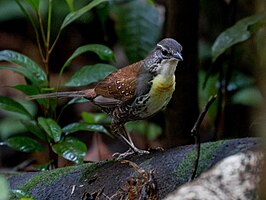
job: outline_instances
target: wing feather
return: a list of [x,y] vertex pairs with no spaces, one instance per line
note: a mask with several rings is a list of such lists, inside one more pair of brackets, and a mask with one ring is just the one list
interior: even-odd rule
[[[140,68],[144,61],[140,61],[138,62],[120,69],[106,77],[103,81],[101,81],[96,85],[95,90],[97,96],[102,96],[98,99],[98,103],[99,105],[103,105],[105,104],[110,106],[113,102],[113,104],[116,105],[120,103],[134,99],[136,90],[136,78],[139,72]],[[97,101],[97,97],[95,100]]]

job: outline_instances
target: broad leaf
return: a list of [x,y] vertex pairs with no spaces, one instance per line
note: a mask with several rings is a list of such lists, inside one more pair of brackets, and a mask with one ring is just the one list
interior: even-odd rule
[[[12,87],[22,92],[28,96],[30,96],[40,94],[39,89],[38,90],[37,86],[33,85],[17,85]],[[47,108],[53,106],[54,104],[52,103],[54,103],[53,99],[36,99],[37,102],[41,105]]]
[[41,67],[28,57],[19,53],[9,50],[2,50],[4,51],[0,51],[0,61],[7,61],[18,65],[19,66],[9,67],[5,67],[1,66],[0,69],[3,68],[11,70],[24,76],[28,79],[34,84],[38,85],[39,86],[47,86],[47,77],[45,73],[42,69]]
[[57,122],[50,118],[46,118],[40,117],[38,119],[38,123],[45,131],[55,142],[59,142],[61,138],[62,131],[60,126],[57,123]]
[[39,94],[39,88],[38,90],[37,86],[29,85],[16,85],[12,88],[14,88],[24,93],[25,94],[31,96],[29,95],[34,95]]
[[68,160],[72,161],[78,164],[82,163],[85,156],[87,152],[87,149],[86,144],[76,138],[70,137],[66,137],[64,141],[58,143],[53,145],[52,148],[54,152]]
[[31,153],[34,152],[40,152],[44,150],[43,146],[41,146],[41,144],[35,140],[29,137],[23,136],[15,136],[13,137],[9,138],[3,142],[10,147],[15,149],[19,151]]
[[109,135],[109,133],[103,125],[94,124],[90,124],[85,122],[75,122],[77,123],[73,123],[66,126],[62,129],[63,132],[67,134],[73,133],[79,131],[86,131],[97,132],[101,132]]
[[245,41],[250,38],[253,32],[257,31],[258,30],[266,24],[266,13],[261,13],[263,14],[257,14],[243,19],[239,21],[234,25],[223,32],[218,36],[214,43],[212,47],[212,60],[213,62],[222,54],[228,49],[234,45],[241,42]]
[[72,61],[74,59],[78,56],[86,52],[90,52],[89,51],[96,53],[102,60],[114,60],[114,55],[111,49],[103,45],[97,44],[90,44],[82,46],[75,50],[75,51],[71,56],[65,63],[62,68],[60,73],[62,74],[64,70]]
[[113,18],[115,22],[115,26],[118,38],[124,48],[129,61],[131,63],[138,61],[146,57],[149,52],[155,45],[158,41],[160,37],[163,23],[163,21],[159,12],[154,5],[153,5],[146,0],[134,0],[121,3],[118,2],[111,5],[111,13]]
[[234,94],[232,98],[232,102],[235,104],[239,104],[247,106],[258,106],[262,104],[263,102],[263,97],[261,93],[258,89],[259,88],[253,87],[247,87],[249,88],[242,89],[235,94]]
[[68,14],[65,18],[60,28],[60,30],[64,29],[67,26],[90,10],[101,3],[104,2],[109,1],[107,0],[93,0],[92,2],[80,9],[76,11],[74,11]]
[[26,116],[31,119],[32,117],[32,115],[25,109],[23,105],[22,105],[16,101],[8,97],[0,96],[0,109],[1,109],[12,112],[18,113],[23,115]]
[[[20,0],[15,0],[18,5],[20,9],[28,19],[31,23],[33,27],[35,34],[38,39],[39,35],[38,28],[38,23],[36,17],[33,17],[29,11],[28,13],[28,11],[20,2]],[[39,6],[39,0],[33,0],[32,5],[33,9],[36,11],[38,10]],[[28,0],[30,1],[32,0]]]
[[38,10],[39,8],[39,0],[25,0],[34,10]]
[[46,136],[44,132],[38,125],[35,121],[31,120],[21,120],[21,122],[25,127],[25,128],[36,136],[44,141],[48,140],[47,139]]
[[116,70],[116,68],[111,65],[107,64],[97,64],[93,65],[85,66],[78,70],[65,84],[65,86],[84,86],[92,83],[97,82],[103,79],[112,72]]

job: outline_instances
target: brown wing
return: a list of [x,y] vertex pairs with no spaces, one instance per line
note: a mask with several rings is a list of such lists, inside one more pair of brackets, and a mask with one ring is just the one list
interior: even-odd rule
[[136,77],[139,71],[142,64],[143,64],[143,60],[138,62],[120,69],[106,77],[105,79],[101,81],[96,85],[95,89],[97,96],[101,96],[107,98],[113,99],[115,101],[123,101],[121,102],[127,101],[131,99],[135,96],[136,81]]

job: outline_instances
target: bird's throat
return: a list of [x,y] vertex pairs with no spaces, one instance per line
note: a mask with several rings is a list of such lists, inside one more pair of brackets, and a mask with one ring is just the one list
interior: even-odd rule
[[178,62],[179,61],[175,59],[171,59],[169,60],[163,60],[159,65],[158,70],[158,74],[162,74],[161,75],[166,77],[173,76],[175,72]]

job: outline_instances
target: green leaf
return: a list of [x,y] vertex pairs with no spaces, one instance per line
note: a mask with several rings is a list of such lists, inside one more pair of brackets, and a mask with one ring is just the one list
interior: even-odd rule
[[162,128],[156,124],[145,121],[135,121],[133,122],[128,122],[126,125],[126,129],[130,132],[136,132],[140,134],[144,137],[150,140],[153,140],[157,138],[162,132]]
[[62,131],[60,126],[57,123],[57,122],[50,118],[46,118],[40,117],[38,119],[38,123],[45,131],[55,142],[59,142],[61,138]]
[[9,186],[7,181],[4,176],[0,175],[0,192],[1,190],[0,195],[0,200],[8,200],[9,198]]
[[163,23],[163,21],[159,12],[154,5],[144,0],[136,0],[132,1],[122,1],[123,3],[118,2],[111,5],[111,13],[113,18],[115,22],[115,27],[119,41],[120,41],[124,49],[130,63],[138,61],[146,57],[149,52],[155,45],[158,41],[160,37]]
[[108,1],[109,0],[95,0],[93,1],[87,5],[80,9],[76,11],[74,11],[68,14],[65,18],[60,28],[60,30],[64,29],[67,26],[90,10],[101,3]]
[[39,65],[37,64],[32,60],[26,56],[16,52],[9,50],[2,50],[4,51],[0,51],[0,61],[7,61],[18,65],[19,66],[10,67],[0,66],[0,68],[11,70],[24,76],[28,79],[34,84],[40,87],[41,86],[47,86],[47,77],[45,73]]
[[41,146],[41,144],[35,140],[29,137],[23,136],[13,136],[15,137],[11,137],[4,141],[4,143],[10,147],[15,149],[19,151],[30,153],[36,152],[40,152],[44,150],[43,146]]
[[247,87],[249,88],[242,89],[235,94],[234,95],[232,98],[232,102],[235,104],[240,104],[248,106],[258,106],[262,104],[263,102],[263,97],[258,88],[254,87]]
[[28,117],[28,118],[32,119],[32,115],[19,103],[16,101],[8,97],[0,96],[0,109],[1,109],[12,112],[18,113]]
[[74,98],[70,100],[67,104],[68,105],[74,104],[77,103],[86,103],[91,101],[83,97],[76,97],[78,98]]
[[35,121],[31,120],[21,120],[21,122],[25,127],[25,128],[36,136],[44,141],[48,140],[47,139],[44,132],[43,131],[38,125]]
[[[15,0],[20,9],[31,23],[33,27],[35,34],[37,38],[39,37],[38,26],[37,17],[33,17],[30,12],[28,12],[26,8],[21,4],[19,0]],[[35,11],[35,14],[38,9],[39,7],[39,0],[38,0],[34,2],[34,0],[33,0],[32,5],[32,6]]]
[[66,2],[68,5],[69,9],[71,12],[74,11],[74,5],[73,1],[75,0],[66,0]]
[[116,68],[111,65],[107,64],[94,64],[96,65],[91,65],[85,66],[78,70],[65,84],[65,86],[84,86],[92,83],[97,82],[103,79],[112,72],[116,70]]
[[39,0],[25,0],[34,10],[38,10],[39,8]]
[[73,123],[66,126],[62,129],[63,132],[67,134],[73,133],[79,131],[85,131],[96,132],[100,132],[104,133],[108,135],[110,135],[106,128],[102,125],[94,124],[90,124],[86,122],[75,122],[77,123]]
[[14,6],[14,1],[10,1],[6,0],[5,1],[1,1],[0,12],[0,21],[1,23],[10,21],[11,20],[18,19],[23,19],[23,14],[22,14],[17,6]]
[[54,152],[68,160],[72,161],[78,164],[82,163],[85,156],[87,152],[87,149],[86,144],[76,138],[72,137],[66,137],[65,140],[52,146],[52,148]]
[[[251,34],[260,29],[266,22],[266,13],[261,13],[263,14],[258,14],[242,19],[236,23],[236,24],[231,27],[227,29],[218,36],[214,43],[212,47],[212,60],[214,63],[216,59],[228,49],[234,45],[241,42],[245,41],[250,38]],[[253,29],[254,26],[256,26],[256,29]]]
[[108,115],[104,113],[93,113],[83,112],[81,113],[83,120],[84,118],[84,121],[90,124],[96,124],[100,123],[108,117]]
[[[12,88],[14,88],[22,92],[28,96],[30,96],[40,94],[38,87],[34,85],[15,85],[17,86],[12,86]],[[45,108],[52,107],[54,103],[54,100],[52,99],[36,99],[37,102],[41,105],[45,107]]]
[[114,60],[114,55],[111,49],[103,45],[97,44],[90,44],[82,46],[75,50],[75,51],[71,56],[65,63],[62,68],[60,73],[62,74],[64,70],[72,61],[74,59],[78,56],[86,52],[90,52],[89,51],[96,53],[102,60]]
[[14,88],[22,92],[27,95],[34,95],[39,94],[39,90],[36,86],[30,85],[16,85],[11,87]]

